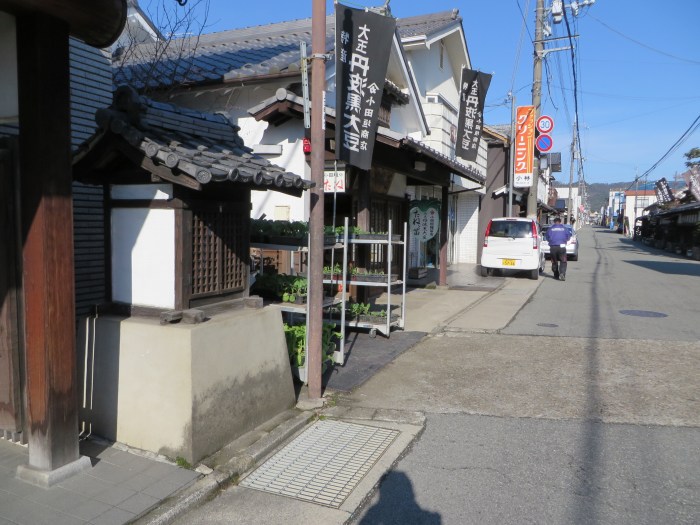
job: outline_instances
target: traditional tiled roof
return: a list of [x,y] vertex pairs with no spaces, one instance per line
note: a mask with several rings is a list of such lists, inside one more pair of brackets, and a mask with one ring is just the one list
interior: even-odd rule
[[[300,41],[306,42],[309,55],[311,51],[311,18],[218,32],[172,41],[165,51],[162,43],[137,45],[115,58],[115,83],[131,85],[140,90],[147,85],[151,88],[164,88],[174,83],[196,85],[281,75],[299,76],[300,52]],[[397,26],[400,37],[405,38],[418,35],[429,35],[462,20],[457,10],[398,19]],[[334,45],[335,18],[331,14],[326,21],[326,53],[333,53]],[[151,58],[160,54],[164,57],[154,65]]]
[[[177,40],[175,45],[170,45],[161,60],[154,67],[150,59],[157,54],[162,44],[145,44],[134,47],[116,60],[115,82],[129,84],[139,89],[147,85],[152,88],[166,87],[174,83],[195,84],[220,83],[223,79],[232,80],[285,74],[298,75],[300,60],[300,42],[306,42],[310,54],[311,44],[311,18],[246,28],[230,30]],[[326,51],[332,51],[334,44],[334,17],[328,17],[326,29]]]
[[406,135],[401,134],[380,126],[378,129],[377,134],[397,141],[399,147],[417,152],[439,163],[448,168],[456,174],[474,182],[483,185],[485,181],[485,176],[476,169],[456,161],[444,154],[422,142]]
[[[239,128],[231,123],[225,115],[203,113],[169,104],[158,102],[137,94],[133,87],[123,86],[117,90],[113,107],[98,110],[95,118],[101,130],[76,153],[74,162],[79,162],[94,146],[108,134],[115,134],[120,136],[157,166],[164,166],[173,172],[173,182],[187,178],[196,184],[202,185],[214,181],[228,181],[246,183],[258,187],[281,190],[290,189],[297,190],[310,188],[312,183],[271,163],[248,148],[238,134]],[[183,185],[193,187],[192,183]]]
[[443,30],[456,22],[461,23],[462,19],[457,8],[455,10],[398,19],[398,30],[401,38],[403,39],[421,36],[429,37],[433,34]]

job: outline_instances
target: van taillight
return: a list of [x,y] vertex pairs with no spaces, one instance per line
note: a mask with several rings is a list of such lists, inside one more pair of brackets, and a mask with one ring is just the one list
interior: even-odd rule
[[533,249],[538,249],[538,243],[537,226],[535,222],[533,222],[535,221],[531,222],[532,231],[533,245]]
[[488,246],[488,238],[490,233],[490,229],[492,224],[492,220],[490,220],[487,226],[485,233],[483,246],[486,247]]

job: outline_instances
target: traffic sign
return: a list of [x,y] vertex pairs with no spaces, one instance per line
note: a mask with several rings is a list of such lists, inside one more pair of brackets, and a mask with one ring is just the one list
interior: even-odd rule
[[536,126],[537,129],[540,133],[547,134],[552,132],[554,126],[554,122],[553,118],[547,115],[542,115],[537,119]]
[[553,146],[553,141],[550,135],[546,134],[541,134],[536,138],[535,143],[536,148],[542,153],[545,153],[551,150]]

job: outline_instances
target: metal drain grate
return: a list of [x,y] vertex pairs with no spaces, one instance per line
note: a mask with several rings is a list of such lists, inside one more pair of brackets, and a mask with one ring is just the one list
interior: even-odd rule
[[355,487],[382,455],[399,433],[394,430],[327,420],[316,422],[242,481],[240,485],[246,487],[286,496],[326,506],[338,508]]

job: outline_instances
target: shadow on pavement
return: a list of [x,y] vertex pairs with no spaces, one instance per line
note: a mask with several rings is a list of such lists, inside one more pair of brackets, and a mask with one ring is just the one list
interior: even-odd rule
[[358,523],[362,525],[375,525],[379,524],[388,525],[394,524],[399,525],[411,524],[416,525],[442,525],[442,519],[440,514],[422,509],[416,502],[412,484],[408,477],[401,471],[392,471],[384,479],[379,490],[379,501],[369,509]]
[[625,260],[624,262],[666,274],[696,276],[700,276],[700,265],[696,262],[684,262],[662,261],[641,261]]
[[390,337],[377,336],[371,339],[367,333],[357,332],[347,332],[346,337],[346,345],[345,364],[332,366],[323,376],[323,388],[348,392],[361,385],[401,354],[419,342],[427,334],[423,332],[413,332],[393,331]]

